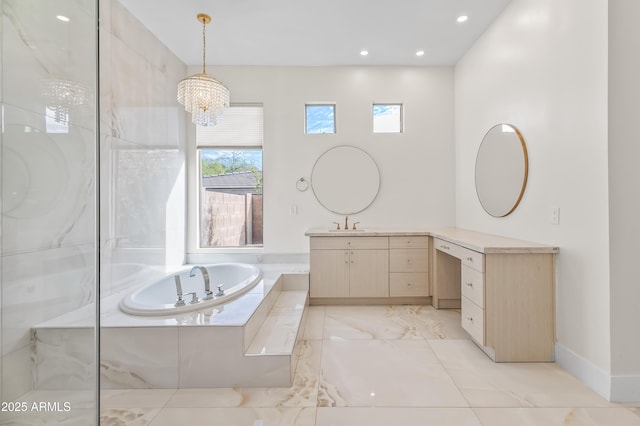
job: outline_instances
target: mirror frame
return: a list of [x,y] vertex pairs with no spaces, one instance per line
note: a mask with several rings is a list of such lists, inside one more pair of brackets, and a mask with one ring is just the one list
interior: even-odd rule
[[[372,205],[379,195],[381,184],[380,168],[374,158],[367,152],[361,148],[350,145],[339,145],[328,149],[321,154],[315,162],[311,172],[311,188],[315,198],[325,209],[333,213],[341,215],[350,215],[359,213],[365,210]],[[318,164],[327,153],[342,148],[351,148],[359,151],[370,159],[377,172],[377,176],[375,193],[371,199],[361,208],[355,211],[350,211],[348,212],[335,210],[329,207],[322,201],[318,195],[317,189],[314,185],[314,172]]]
[[[506,123],[500,123],[491,127],[485,134],[479,147],[476,155],[475,170],[474,176],[476,195],[484,211],[491,216],[499,218],[508,216],[518,207],[524,195],[528,179],[528,172],[529,166],[528,153],[524,138],[519,130],[516,126]],[[478,161],[480,157],[480,152],[484,143],[488,140],[487,137],[493,130],[500,126],[508,126],[513,130],[519,141],[522,151],[524,163],[524,167],[522,179],[522,184],[517,199],[508,211],[502,214],[495,214],[489,211],[489,210],[483,201],[480,196],[480,192],[478,189],[478,180],[477,176],[478,172]]]

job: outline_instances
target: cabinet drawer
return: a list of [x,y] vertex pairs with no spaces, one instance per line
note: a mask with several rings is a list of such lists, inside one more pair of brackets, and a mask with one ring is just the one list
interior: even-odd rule
[[484,310],[476,305],[463,295],[461,305],[461,320],[462,326],[470,335],[475,341],[484,346],[485,345],[484,316]]
[[314,249],[388,249],[389,243],[389,237],[367,237],[337,236],[335,237],[311,237],[310,242],[310,249]]
[[484,255],[481,253],[462,247],[458,247],[458,253],[461,260],[462,264],[474,269],[480,272],[484,272]]
[[484,308],[484,274],[463,264],[461,270],[461,294],[472,301],[481,308]]
[[390,273],[390,284],[389,292],[391,297],[408,297],[429,296],[428,275],[427,273]]
[[428,249],[429,245],[429,236],[404,236],[402,237],[389,237],[389,247],[392,249]]
[[451,243],[447,241],[436,238],[434,238],[434,248],[457,258],[460,258],[458,252],[461,247],[455,244]]
[[389,251],[390,272],[428,272],[428,251],[425,249],[394,249]]

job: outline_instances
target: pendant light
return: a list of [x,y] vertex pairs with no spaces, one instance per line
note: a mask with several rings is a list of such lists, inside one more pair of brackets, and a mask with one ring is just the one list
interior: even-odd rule
[[177,99],[180,104],[184,105],[186,111],[192,114],[192,122],[197,125],[204,126],[211,126],[215,125],[222,115],[225,108],[229,106],[229,102],[230,96],[229,91],[222,83],[206,74],[206,42],[205,31],[206,25],[211,22],[211,16],[201,13],[197,15],[198,21],[202,23],[203,45],[203,66],[202,73],[193,75],[180,80],[178,84],[178,90]]

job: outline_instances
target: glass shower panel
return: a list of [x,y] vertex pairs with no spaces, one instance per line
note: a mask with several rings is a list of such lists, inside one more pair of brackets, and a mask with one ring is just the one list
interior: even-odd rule
[[0,246],[0,384],[1,399],[4,403],[0,424],[62,424],[85,425],[97,424],[97,386],[96,337],[97,333],[96,296],[98,287],[96,181],[97,135],[96,114],[97,2],[93,0],[0,0],[1,26],[0,75],[1,127],[0,152],[1,163]]

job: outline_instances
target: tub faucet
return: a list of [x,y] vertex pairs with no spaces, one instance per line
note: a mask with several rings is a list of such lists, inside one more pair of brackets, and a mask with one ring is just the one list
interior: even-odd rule
[[206,268],[202,266],[194,266],[191,270],[189,277],[194,277],[196,273],[196,270],[200,270],[204,280],[205,297],[204,295],[203,300],[209,300],[213,298],[213,293],[210,288],[210,281],[208,272]]
[[217,286],[217,291],[215,295],[216,297],[220,297],[224,295],[225,293],[224,294],[223,284]]

